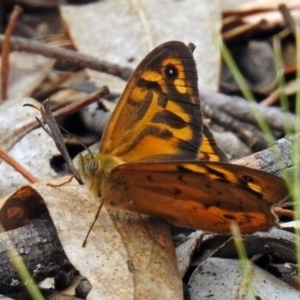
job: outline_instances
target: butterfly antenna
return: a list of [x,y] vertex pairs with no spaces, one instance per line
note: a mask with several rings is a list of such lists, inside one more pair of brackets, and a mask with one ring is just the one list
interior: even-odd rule
[[91,231],[95,224],[99,216],[99,215],[104,203],[104,198],[101,198],[101,202],[94,219],[90,227],[82,244],[82,247],[85,247],[89,236]]

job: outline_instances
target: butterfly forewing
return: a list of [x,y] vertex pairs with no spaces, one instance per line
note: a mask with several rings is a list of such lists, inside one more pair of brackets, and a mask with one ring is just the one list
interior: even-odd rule
[[221,233],[230,232],[230,227],[233,221],[239,226],[241,233],[250,233],[258,230],[265,231],[276,224],[276,218],[271,211],[272,206],[287,197],[287,192],[284,181],[280,178],[264,172],[232,164],[215,162],[166,163],[160,163],[131,163],[117,167],[112,174],[114,181],[120,183],[114,187],[122,189],[123,199],[128,199],[128,203],[118,203],[117,198],[111,200],[110,205],[117,205],[143,214],[159,216],[179,225]]
[[122,96],[112,116],[104,134],[100,148],[100,154],[111,154],[127,161],[139,161],[144,160],[148,161],[161,160],[196,159],[202,136],[202,118],[199,101],[197,72],[193,56],[189,48],[181,42],[172,41],[161,45],[148,54],[136,69],[128,83]]

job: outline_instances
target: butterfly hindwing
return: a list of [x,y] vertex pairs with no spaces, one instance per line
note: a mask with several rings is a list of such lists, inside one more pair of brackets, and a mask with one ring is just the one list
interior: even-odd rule
[[169,162],[149,163],[132,163],[121,165],[112,172],[113,181],[121,183],[114,189],[122,189],[122,197],[119,201],[123,202],[125,198],[132,201],[125,203],[118,203],[117,197],[113,197],[109,204],[126,208],[143,214],[159,216],[179,225],[222,233],[229,233],[231,223],[235,222],[243,234],[253,232],[258,229],[263,231],[276,224],[276,218],[271,211],[271,207],[280,199],[284,199],[288,195],[282,179],[271,174],[241,166],[219,162],[200,162],[180,163],[175,164]]

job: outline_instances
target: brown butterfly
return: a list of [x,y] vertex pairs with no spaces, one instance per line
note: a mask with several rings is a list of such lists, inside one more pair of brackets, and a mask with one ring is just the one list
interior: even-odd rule
[[217,146],[209,129],[203,122],[200,106],[196,65],[190,49],[180,41],[172,41],[160,45],[147,55],[134,72],[128,83],[103,135],[99,154],[89,154],[79,159],[79,167],[88,188],[104,206],[130,210],[142,214],[157,216],[179,225],[221,233],[230,232],[230,226],[234,221],[239,227],[242,234],[266,230],[276,224],[276,218],[271,210],[272,206],[287,196],[288,192],[284,182],[281,178],[261,171],[220,161],[226,161],[226,156]]

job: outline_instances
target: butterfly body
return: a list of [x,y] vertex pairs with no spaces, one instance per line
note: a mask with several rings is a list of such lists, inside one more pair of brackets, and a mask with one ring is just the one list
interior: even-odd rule
[[203,123],[198,90],[196,65],[190,49],[181,42],[173,41],[161,45],[148,54],[132,75],[103,135],[100,147],[100,153],[82,157],[79,164],[80,170],[90,191],[108,207],[131,210],[140,214],[157,216],[180,225],[221,233],[230,232],[230,227],[233,222],[239,226],[242,233],[249,233],[260,230],[266,230],[276,224],[276,218],[271,210],[272,206],[287,196],[288,192],[282,179],[273,175],[249,168],[227,163],[226,155],[218,148],[208,127]]

